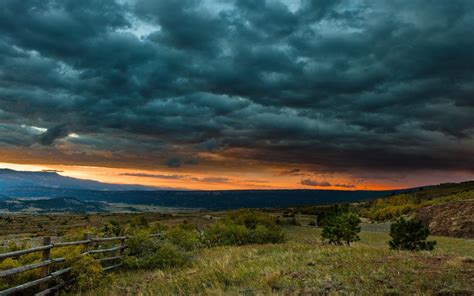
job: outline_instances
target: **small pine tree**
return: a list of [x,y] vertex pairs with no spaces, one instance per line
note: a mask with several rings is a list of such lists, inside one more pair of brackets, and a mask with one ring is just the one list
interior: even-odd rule
[[361,221],[358,216],[358,215],[352,212],[343,212],[338,214],[327,217],[321,236],[323,240],[327,240],[329,243],[339,245],[345,244],[350,245],[351,243],[359,240],[358,234],[361,229],[359,225]]
[[435,245],[436,245],[436,241],[426,241],[426,240],[430,233],[429,229],[420,221],[416,220],[405,220],[402,216],[400,219],[392,224],[390,228],[390,235],[392,239],[389,243],[390,248],[396,250],[408,250],[412,251],[425,250],[433,250]]

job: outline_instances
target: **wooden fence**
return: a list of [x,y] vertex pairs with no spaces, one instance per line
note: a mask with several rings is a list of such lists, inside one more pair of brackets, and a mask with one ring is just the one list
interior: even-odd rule
[[[7,258],[13,258],[32,253],[38,252],[42,253],[41,261],[22,266],[0,271],[0,278],[10,276],[33,269],[41,269],[42,277],[38,279],[16,286],[0,291],[0,296],[9,295],[20,292],[33,287],[38,286],[39,291],[34,295],[46,295],[55,292],[72,283],[75,279],[61,282],[52,287],[48,287],[48,282],[54,279],[60,279],[62,275],[68,273],[72,267],[68,267],[52,272],[51,268],[54,264],[66,262],[66,258],[51,258],[51,250],[54,248],[83,245],[83,250],[79,255],[108,254],[116,254],[112,256],[95,259],[102,264],[106,264],[102,271],[108,271],[121,266],[121,260],[125,246],[125,241],[129,238],[125,236],[98,238],[92,238],[89,234],[85,234],[83,240],[77,241],[52,243],[51,237],[44,237],[42,245],[37,247],[0,254],[0,261]],[[117,242],[119,243],[111,247],[100,249],[92,249],[96,245],[110,242]],[[151,235],[158,238],[162,235],[158,233],[158,234]],[[115,264],[110,264],[110,262],[115,262]]]

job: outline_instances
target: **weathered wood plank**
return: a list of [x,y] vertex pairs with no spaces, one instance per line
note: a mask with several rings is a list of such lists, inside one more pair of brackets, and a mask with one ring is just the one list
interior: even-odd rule
[[111,241],[124,240],[128,238],[125,236],[119,236],[121,237],[116,237],[100,238],[91,238],[91,241],[98,242],[104,242]]
[[55,245],[51,244],[48,244],[50,245],[46,245],[32,248],[28,249],[15,251],[11,252],[5,253],[0,254],[0,260],[7,258],[19,256],[27,254],[41,251],[45,250],[50,249]]
[[55,258],[53,259],[52,259],[35,263],[18,267],[6,270],[0,271],[0,277],[4,277],[13,275],[22,272],[50,265],[56,263],[64,262],[66,260],[63,258]]
[[109,257],[97,259],[98,262],[103,262],[108,261],[117,260],[121,259],[121,256],[115,256],[113,257]]
[[92,250],[88,251],[88,254],[96,254],[100,253],[111,252],[120,250],[125,247],[119,246],[115,247],[114,247],[106,249],[100,249]]
[[118,263],[118,264],[106,267],[107,268],[103,268],[103,271],[108,271],[115,268],[122,266],[122,263]]
[[83,240],[79,241],[63,242],[53,243],[53,247],[60,247],[69,246],[82,245],[87,244],[91,242],[91,240]]
[[70,268],[66,268],[52,273],[46,277],[41,278],[33,281],[28,282],[18,286],[10,288],[0,291],[0,295],[9,295],[14,293],[19,292],[24,290],[35,286],[46,282],[53,279],[58,276],[70,271],[72,269]]

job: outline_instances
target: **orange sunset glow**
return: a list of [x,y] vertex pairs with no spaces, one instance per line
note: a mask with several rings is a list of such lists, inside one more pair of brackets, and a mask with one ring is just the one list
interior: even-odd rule
[[[60,175],[83,179],[89,179],[107,183],[130,184],[137,184],[161,188],[199,190],[224,190],[247,189],[305,189],[317,187],[323,189],[341,189],[340,186],[306,186],[301,184],[301,180],[304,180],[304,173],[300,173],[299,176],[294,176],[282,174],[277,170],[269,170],[262,174],[246,173],[233,174],[231,173],[220,173],[217,178],[215,174],[203,174],[193,172],[185,173],[173,171],[158,171],[84,166],[58,165],[35,165],[0,163],[0,167],[12,169],[20,171],[57,171]],[[370,190],[382,190],[395,188],[394,186],[374,184],[366,185],[364,184],[359,187],[341,188],[348,190],[355,190],[359,189]],[[330,181],[336,184],[344,184],[345,180],[341,178],[334,178]],[[171,179],[176,176],[179,179]]]
[[[172,170],[143,170],[120,168],[113,168],[90,166],[27,164],[0,163],[0,168],[6,168],[21,171],[56,171],[61,175],[81,179],[100,181],[106,183],[142,185],[164,189],[207,190],[228,190],[251,189],[316,189],[355,190],[388,190],[417,185],[394,183],[370,183],[362,182],[358,185],[350,186],[345,184],[352,184],[353,180],[342,177],[323,177],[330,185],[304,184],[313,174],[309,172],[300,171],[296,172],[274,168],[269,168],[258,174],[250,172],[230,173],[221,172],[212,174],[212,173],[187,172]],[[462,180],[466,176],[459,174],[458,178]],[[431,180],[426,178],[425,183],[430,184]]]

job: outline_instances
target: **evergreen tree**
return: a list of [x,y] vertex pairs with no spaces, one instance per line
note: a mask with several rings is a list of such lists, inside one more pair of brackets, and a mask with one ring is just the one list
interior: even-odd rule
[[352,212],[342,212],[334,215],[329,215],[325,221],[325,225],[321,234],[322,238],[332,244],[340,245],[344,244],[350,245],[351,243],[359,240],[358,234],[361,230],[359,225],[361,221],[358,216],[358,215]]
[[392,224],[390,228],[390,235],[392,239],[389,243],[391,249],[400,250],[409,250],[413,251],[424,250],[433,250],[435,245],[436,245],[436,241],[426,241],[426,240],[430,233],[429,229],[420,221],[416,220],[405,220],[402,216],[400,219]]

